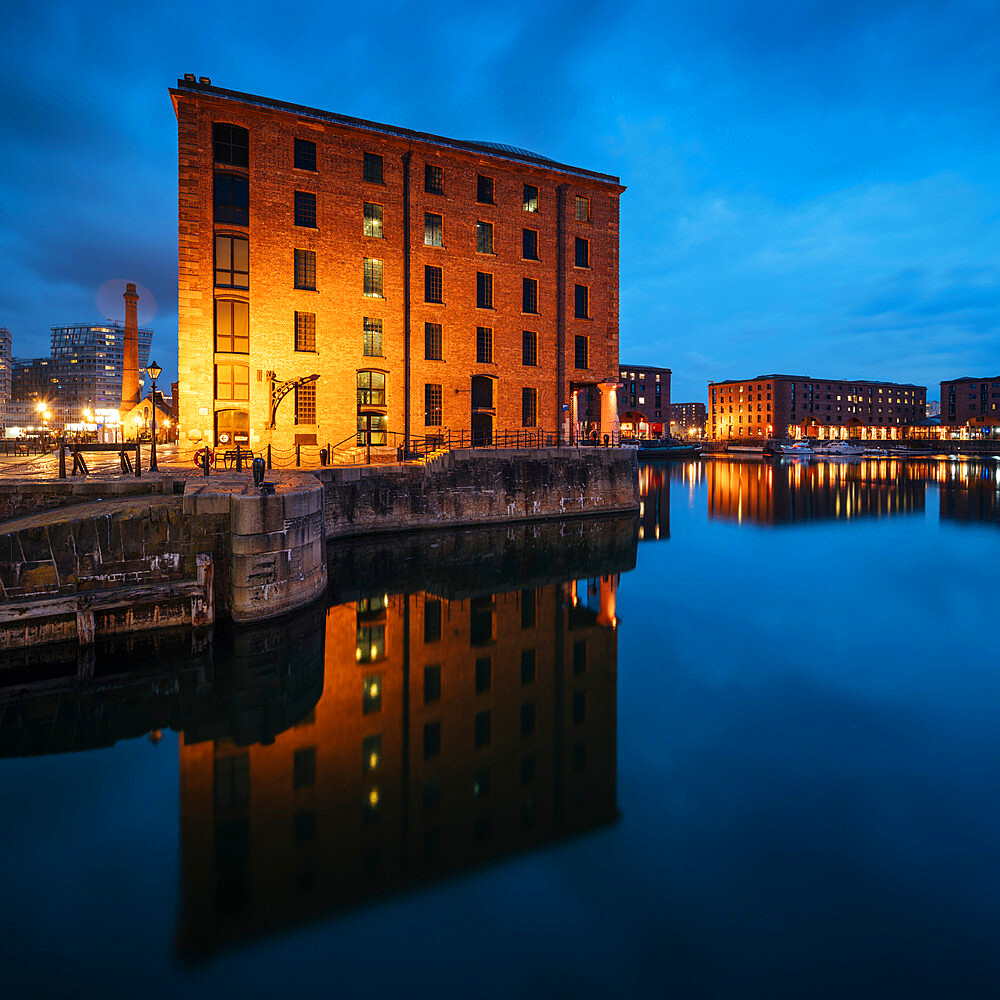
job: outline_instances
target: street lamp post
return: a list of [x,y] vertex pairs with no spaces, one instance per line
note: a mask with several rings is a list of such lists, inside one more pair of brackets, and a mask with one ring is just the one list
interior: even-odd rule
[[150,466],[150,471],[154,472],[158,471],[156,448],[156,401],[155,397],[156,387],[156,379],[160,376],[162,369],[158,366],[154,360],[146,369],[152,383],[152,413],[151,436],[152,436]]

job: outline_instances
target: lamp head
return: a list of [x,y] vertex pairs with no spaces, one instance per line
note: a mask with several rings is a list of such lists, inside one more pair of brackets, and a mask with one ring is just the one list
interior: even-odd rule
[[152,380],[154,380],[160,377],[162,370],[154,360],[147,368],[146,370]]

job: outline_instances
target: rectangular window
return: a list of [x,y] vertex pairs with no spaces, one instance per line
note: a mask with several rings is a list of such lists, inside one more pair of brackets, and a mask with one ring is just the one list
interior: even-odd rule
[[316,323],[315,314],[295,311],[295,351],[316,352]]
[[537,618],[537,590],[525,588],[521,592],[521,626],[523,629],[535,627]]
[[576,195],[576,209],[575,216],[577,222],[586,222],[590,220],[590,198]]
[[537,426],[537,389],[526,387],[522,389],[522,426],[528,428]]
[[523,186],[523,210],[527,212],[538,212],[538,187],[525,184]]
[[425,760],[437,757],[440,753],[441,741],[441,723],[438,721],[424,724],[423,737],[423,757]]
[[589,257],[589,240],[579,237],[575,237],[575,263],[577,267],[584,267],[586,268],[590,266]]
[[364,257],[363,293],[365,297],[383,297],[383,260]]
[[363,317],[363,356],[378,357],[383,356],[383,321],[377,318]]
[[373,734],[363,738],[363,771],[366,773],[377,770],[381,761],[381,734]]
[[381,372],[361,371],[357,373],[357,406],[385,406],[385,374]]
[[533,702],[524,702],[521,707],[521,736],[526,737],[532,735],[535,730],[535,706]]
[[492,363],[493,359],[493,329],[484,327],[477,327],[477,363]]
[[301,227],[316,228],[317,223],[316,194],[308,192],[294,191],[294,224]]
[[425,384],[425,426],[442,426],[442,386],[439,384]]
[[441,324],[433,323],[425,323],[425,359],[430,360],[442,360],[442,328]]
[[248,167],[249,132],[245,128],[227,123],[213,123],[213,150],[214,162],[242,167]]
[[232,353],[249,354],[249,306],[248,302],[222,299],[215,302],[215,352]]
[[526,228],[523,229],[522,244],[522,257],[526,260],[538,260],[538,231]]
[[522,295],[522,312],[530,314],[538,314],[538,284],[536,279],[528,278],[523,278]]
[[364,215],[364,235],[376,238],[383,238],[384,234],[383,223],[383,206],[379,204],[365,202],[363,207]]
[[575,318],[589,318],[589,287],[584,285],[576,284],[575,289]]
[[521,657],[521,681],[522,685],[527,685],[533,683],[536,677],[536,654],[534,649],[522,650]]
[[297,386],[295,393],[295,425],[316,425],[316,386],[315,381]]
[[477,177],[477,201],[481,203],[494,204],[494,183],[493,178],[479,174]]
[[475,693],[480,694],[489,691],[491,686],[491,660],[489,656],[477,658],[475,664]]
[[367,715],[381,711],[382,683],[382,674],[363,676],[363,714]]
[[294,140],[294,168],[315,172],[317,168],[316,165],[316,143],[312,141],[296,138]]
[[537,366],[537,333],[530,331],[522,331],[522,364],[525,366]]
[[477,252],[482,253],[493,254],[494,250],[494,245],[493,236],[494,228],[492,223],[484,221],[477,221]]
[[365,152],[363,162],[363,179],[369,182],[383,184],[383,158],[381,155]]
[[587,369],[589,366],[589,337],[577,335],[575,338],[575,368],[580,369]]
[[215,222],[245,226],[249,225],[249,182],[246,176],[217,171],[214,176],[214,218]]
[[493,275],[488,273],[481,272],[477,272],[477,308],[493,309]]
[[441,696],[441,665],[430,665],[425,667],[423,677],[424,699],[424,703],[428,704],[439,700]]
[[573,645],[573,674],[577,676],[582,675],[586,672],[587,662],[587,644],[586,640],[576,640]]
[[248,365],[230,364],[217,364],[215,368],[215,399],[222,401],[249,401],[249,369]]
[[441,267],[429,266],[425,266],[425,302],[443,303],[443,272]]
[[425,245],[439,247],[443,246],[443,220],[441,214],[425,213],[425,228],[424,241]]
[[443,194],[443,184],[444,172],[442,167],[429,164],[425,164],[425,192],[436,194]]
[[294,254],[294,287],[299,289],[316,290],[316,255],[314,251],[295,249]]
[[424,643],[431,643],[441,640],[442,610],[442,604],[440,599],[426,598],[424,608]]
[[249,243],[246,238],[226,235],[216,235],[215,240],[215,284],[219,287],[228,287],[245,289],[249,287]]

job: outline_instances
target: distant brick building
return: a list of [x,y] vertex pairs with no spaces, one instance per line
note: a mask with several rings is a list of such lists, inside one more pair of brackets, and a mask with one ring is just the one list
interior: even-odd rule
[[730,440],[800,437],[889,439],[901,437],[905,430],[921,424],[926,413],[926,387],[888,382],[816,380],[807,376],[770,374],[747,380],[730,380],[708,383],[708,434],[711,439]]
[[1000,375],[984,378],[966,377],[940,382],[941,400],[941,424],[948,427],[981,426],[1000,426]]
[[662,437],[669,428],[670,387],[671,369],[639,365],[624,364],[619,365],[619,379],[622,387],[617,391],[618,415],[622,437]]
[[671,424],[675,424],[685,432],[694,430],[700,433],[704,432],[706,424],[706,407],[704,403],[696,402],[686,402],[682,403],[671,403],[669,408],[670,420]]
[[413,437],[473,434],[484,443],[498,433],[538,433],[566,441],[583,413],[613,422],[613,380],[618,370],[618,178],[561,164],[524,150],[483,142],[453,140],[222,89],[188,75],[170,91],[179,127],[179,400],[182,450],[189,451],[226,433],[230,440],[280,449],[366,440],[392,445]]
[[0,327],[0,432],[8,426],[8,409],[11,393],[12,336],[8,327]]

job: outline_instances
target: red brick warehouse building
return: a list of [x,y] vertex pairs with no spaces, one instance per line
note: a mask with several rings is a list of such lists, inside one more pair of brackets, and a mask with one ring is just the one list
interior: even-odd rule
[[461,435],[487,444],[497,434],[529,431],[568,444],[577,419],[602,413],[602,430],[614,425],[618,341],[619,179],[565,165],[511,146],[453,140],[222,89],[189,74],[170,91],[178,123],[179,171],[179,381],[181,446],[188,454],[205,443],[288,449],[360,444],[399,445],[405,437]]

